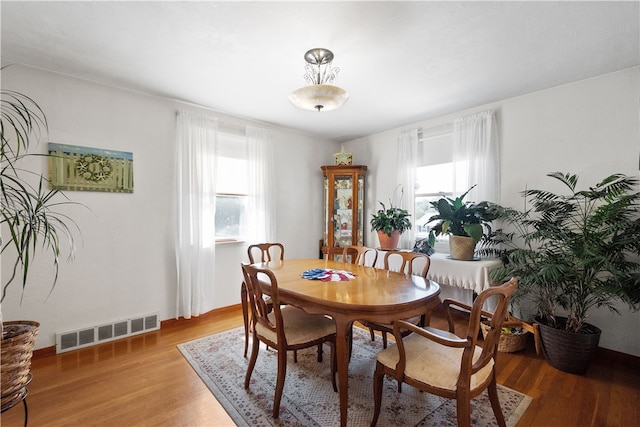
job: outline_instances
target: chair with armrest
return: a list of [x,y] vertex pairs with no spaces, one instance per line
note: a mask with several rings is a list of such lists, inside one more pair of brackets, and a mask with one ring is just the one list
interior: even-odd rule
[[[501,410],[497,392],[495,362],[501,329],[508,311],[509,302],[517,286],[517,279],[513,278],[507,283],[484,290],[475,300],[472,307],[447,298],[443,303],[447,316],[449,332],[429,327],[423,328],[402,320],[394,322],[394,335],[397,343],[378,353],[374,378],[374,416],[371,426],[376,426],[380,414],[384,376],[389,375],[396,379],[399,384],[405,383],[426,392],[456,400],[458,426],[467,427],[471,426],[470,403],[471,399],[487,389],[493,411],[499,426],[505,426],[505,420]],[[470,312],[465,338],[456,335],[451,312],[453,305]],[[481,321],[484,317],[489,319],[490,329],[483,342],[478,342]],[[485,312],[482,307],[489,298],[498,298],[494,313]],[[404,329],[414,332],[406,337],[401,336]]]
[[[253,339],[252,349],[244,384],[246,390],[249,386],[252,373],[257,359],[260,341],[277,351],[278,367],[273,409],[273,418],[278,418],[281,399],[286,375],[287,357],[287,352],[311,347],[318,346],[318,362],[322,362],[322,343],[328,343],[331,347],[331,378],[334,391],[338,391],[335,380],[336,364],[336,354],[335,350],[336,330],[333,320],[323,315],[315,315],[309,314],[298,308],[290,305],[281,305],[278,289],[277,279],[270,270],[258,268],[248,264],[242,264],[242,268],[252,314],[251,319],[251,327]],[[267,305],[265,296],[269,297],[272,302],[271,310]]]
[[[426,278],[430,265],[430,259],[428,255],[420,253],[401,251],[394,251],[392,250],[385,253],[384,260],[384,270],[404,272],[406,274],[414,274]],[[375,340],[374,330],[382,332],[383,348],[387,348],[387,334],[393,334],[393,324],[384,324],[367,321],[363,321],[362,324],[370,329],[371,341]],[[427,315],[413,317],[406,320],[417,325],[424,326],[426,321]],[[405,334],[410,333],[406,330]]]
[[[278,259],[283,261],[284,257],[284,246],[280,243],[260,243],[250,245],[247,250],[250,264],[253,264],[259,262],[267,262]],[[249,314],[246,284],[243,282],[241,285],[241,305],[243,314],[245,338],[244,357],[247,357],[249,337]],[[271,303],[267,300],[268,308],[270,309]]]
[[375,267],[377,261],[378,253],[376,249],[364,246],[360,246],[352,245],[344,248],[343,253],[343,261],[352,263],[371,267]]

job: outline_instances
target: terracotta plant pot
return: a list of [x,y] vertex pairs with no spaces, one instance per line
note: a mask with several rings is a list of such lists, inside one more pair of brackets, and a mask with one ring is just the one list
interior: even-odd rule
[[380,249],[387,250],[393,250],[397,249],[400,237],[400,233],[397,229],[391,232],[391,236],[389,236],[383,231],[378,231],[378,237],[380,245]]
[[463,260],[473,260],[475,248],[476,244],[473,238],[464,236],[450,235],[449,238],[450,255],[452,259]]

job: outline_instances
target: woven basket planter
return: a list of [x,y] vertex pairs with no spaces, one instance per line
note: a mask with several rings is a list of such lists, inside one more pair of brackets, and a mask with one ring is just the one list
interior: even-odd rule
[[[529,333],[533,334],[535,346],[536,354],[541,354],[541,348],[538,324],[531,324],[515,317],[510,312],[503,323],[503,327],[498,344],[498,351],[509,353],[519,351],[525,348]],[[490,329],[489,325],[483,321],[481,324],[481,330],[485,338]],[[507,329],[509,332],[503,330]]]
[[[529,332],[520,327],[512,328],[514,327],[507,328],[503,327],[500,336],[498,346],[498,351],[508,353],[516,352],[526,348],[526,342]],[[491,327],[482,321],[481,326],[483,336],[485,338]],[[509,329],[508,333],[505,329]]]
[[474,239],[470,237],[463,236],[449,235],[449,241],[450,255],[452,259],[461,260],[473,260],[476,243]]
[[0,374],[2,379],[1,384],[1,407],[3,411],[13,406],[18,402],[22,400],[25,389],[31,377],[30,370],[31,360],[36,339],[40,326],[39,322],[29,321],[9,321],[2,324],[2,339],[0,351],[0,363],[1,361]]

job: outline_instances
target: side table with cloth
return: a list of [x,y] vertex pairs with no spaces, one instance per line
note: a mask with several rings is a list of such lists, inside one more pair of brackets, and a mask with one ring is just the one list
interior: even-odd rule
[[[493,282],[489,276],[489,272],[493,269],[502,266],[501,260],[497,258],[485,258],[477,260],[467,261],[450,259],[449,254],[436,252],[430,256],[431,263],[426,278],[437,282],[441,288],[441,299],[451,298],[469,305],[473,305],[474,293],[479,294],[485,289],[498,284]],[[385,251],[378,249],[379,254],[376,268],[385,268],[380,260],[384,258]],[[490,307],[484,307],[490,311]]]
[[[452,298],[465,303],[468,305],[473,305],[474,293],[479,294],[484,290],[500,283],[496,283],[488,276],[491,270],[502,266],[501,260],[497,258],[489,258],[470,261],[455,260],[450,258],[448,254],[440,253],[435,253],[430,255],[431,261],[431,266],[427,274],[427,278],[435,281],[441,285],[441,297],[443,300],[447,298]],[[490,311],[494,307],[484,307]]]

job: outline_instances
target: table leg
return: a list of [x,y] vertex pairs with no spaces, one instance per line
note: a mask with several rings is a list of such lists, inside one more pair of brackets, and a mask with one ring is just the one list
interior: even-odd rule
[[347,425],[348,416],[347,412],[348,406],[348,374],[349,352],[349,347],[350,331],[352,323],[349,319],[338,317],[334,317],[336,328],[336,348],[338,375],[338,387],[340,406],[340,422],[343,427]]

